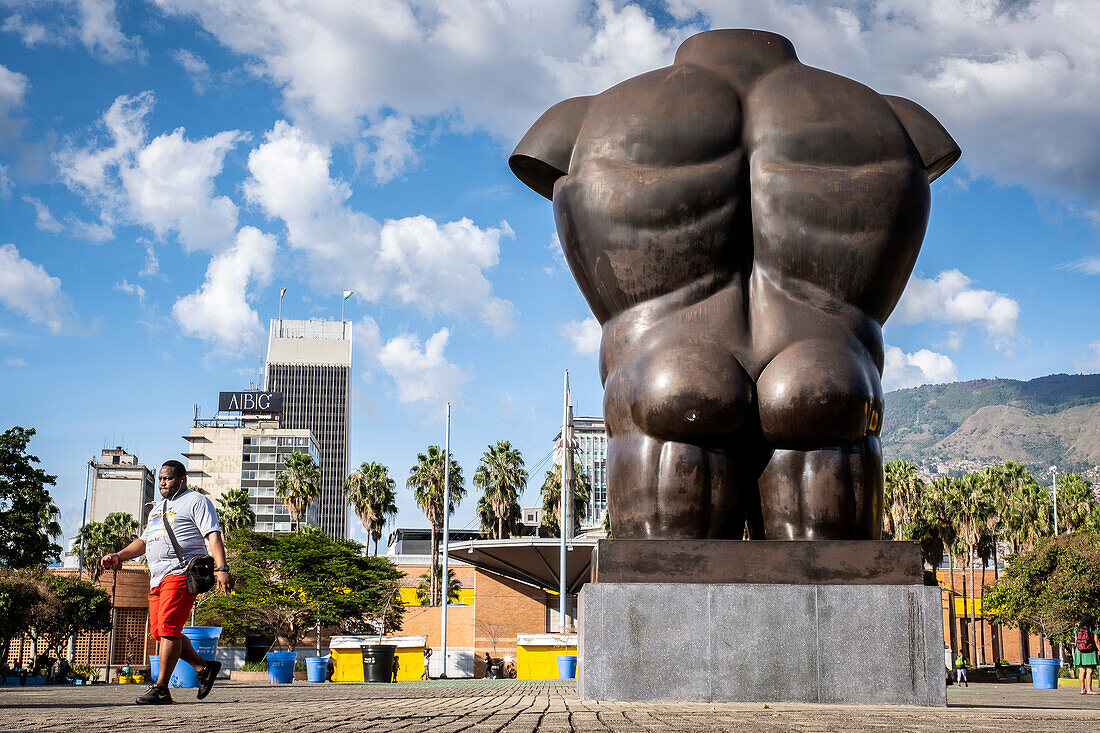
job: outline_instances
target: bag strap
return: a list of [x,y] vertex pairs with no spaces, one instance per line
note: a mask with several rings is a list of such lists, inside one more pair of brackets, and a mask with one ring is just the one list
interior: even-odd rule
[[186,564],[182,551],[172,529],[171,524],[167,515],[167,498],[165,499],[162,506],[162,523],[166,530],[174,549],[176,555],[179,561],[179,567],[184,567]]

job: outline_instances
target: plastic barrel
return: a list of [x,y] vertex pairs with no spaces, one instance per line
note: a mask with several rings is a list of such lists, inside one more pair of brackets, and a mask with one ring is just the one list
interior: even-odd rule
[[[191,642],[196,651],[203,659],[210,660],[215,659],[217,644],[223,627],[193,626],[183,627],[182,632]],[[193,667],[188,663],[181,660],[177,664],[171,675],[169,686],[173,688],[198,688],[198,680]]]
[[1033,685],[1035,689],[1057,689],[1058,679],[1058,671],[1061,664],[1060,660],[1056,659],[1040,658],[1030,658],[1029,663],[1032,669]]
[[575,679],[576,675],[577,661],[578,657],[574,655],[558,655],[557,658],[559,675],[559,679]]
[[297,652],[269,652],[265,655],[268,662],[269,679],[271,683],[288,684],[293,682],[294,668],[297,657]]
[[392,677],[392,665],[396,649],[396,645],[382,644],[365,644],[361,646],[364,670],[364,681],[369,682],[390,682]]
[[307,674],[307,681],[311,683],[325,683],[329,658],[327,657],[309,657],[305,658]]

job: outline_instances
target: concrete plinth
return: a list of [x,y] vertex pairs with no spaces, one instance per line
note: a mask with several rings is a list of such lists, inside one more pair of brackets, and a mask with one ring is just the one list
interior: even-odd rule
[[842,704],[891,704],[944,707],[946,700],[940,589],[918,585],[890,585],[627,583],[602,582],[585,585],[580,594],[578,695],[587,700],[740,702],[812,702]]

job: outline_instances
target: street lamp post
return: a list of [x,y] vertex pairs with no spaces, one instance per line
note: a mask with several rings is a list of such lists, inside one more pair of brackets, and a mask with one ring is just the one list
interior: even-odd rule
[[1049,470],[1052,476],[1053,499],[1054,505],[1054,533],[1056,537],[1059,533],[1058,520],[1057,491],[1057,466],[1051,466]]

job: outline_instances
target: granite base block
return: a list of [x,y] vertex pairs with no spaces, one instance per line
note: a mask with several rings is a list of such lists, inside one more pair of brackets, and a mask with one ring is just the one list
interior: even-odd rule
[[624,701],[797,702],[945,707],[946,698],[940,589],[936,587],[891,585],[694,584],[672,583],[596,583],[585,585],[580,594],[578,691],[582,699]]

